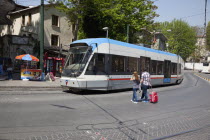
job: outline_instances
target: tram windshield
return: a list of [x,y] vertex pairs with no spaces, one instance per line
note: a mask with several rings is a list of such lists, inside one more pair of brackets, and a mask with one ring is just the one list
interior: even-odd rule
[[85,46],[72,46],[69,51],[69,53],[67,57],[66,61],[62,75],[62,76],[75,77],[79,76],[82,72],[83,71],[86,64],[89,58],[91,53],[92,53],[92,51],[91,47]]

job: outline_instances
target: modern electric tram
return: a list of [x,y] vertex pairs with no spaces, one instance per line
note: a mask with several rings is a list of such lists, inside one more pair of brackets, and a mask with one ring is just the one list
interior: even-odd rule
[[124,89],[131,88],[133,83],[130,79],[133,72],[136,71],[141,75],[142,71],[146,68],[150,72],[151,76],[151,85],[161,85],[177,83],[178,84],[182,82],[183,78],[182,70],[184,69],[184,63],[181,57],[175,54],[136,45],[114,40],[106,38],[94,38],[92,39],[84,39],[75,41],[70,44],[70,47],[60,81],[62,87],[67,88],[70,90],[111,90]]

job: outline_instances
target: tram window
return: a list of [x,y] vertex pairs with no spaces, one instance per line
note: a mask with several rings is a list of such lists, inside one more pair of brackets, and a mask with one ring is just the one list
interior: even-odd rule
[[141,55],[140,60],[140,64],[141,70],[139,71],[143,72],[145,68],[149,73],[150,71],[150,58],[148,57],[142,57]]
[[178,64],[178,74],[181,74],[181,64]]
[[172,73],[170,74],[175,75],[177,74],[177,64],[176,63],[172,63],[171,66],[171,68],[172,72],[171,70]]
[[157,73],[157,61],[153,60],[151,62],[151,73],[152,75],[156,75]]
[[161,61],[157,61],[157,74],[159,75],[163,75],[163,62]]
[[105,73],[105,55],[103,54],[94,54],[94,55],[89,63],[88,68],[87,66],[86,74],[89,75],[94,75],[92,74],[96,75],[100,75]]
[[128,57],[128,62],[127,60],[128,63],[127,72],[131,72],[138,71],[138,67],[137,69],[138,65],[138,58]]
[[98,54],[98,59],[96,65],[98,72],[105,72],[105,55],[103,54]]
[[125,72],[125,57],[122,56],[112,55],[112,72]]
[[94,74],[95,76],[96,72],[95,61],[96,61],[96,57],[95,53],[93,57],[92,57],[90,62],[89,63],[85,74],[88,75],[93,75]]

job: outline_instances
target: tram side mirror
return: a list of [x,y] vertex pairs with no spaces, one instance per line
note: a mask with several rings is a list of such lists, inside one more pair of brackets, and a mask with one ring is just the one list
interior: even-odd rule
[[97,50],[98,53],[98,45],[97,43],[91,43],[90,45],[92,48],[91,47],[91,51],[93,47],[94,48],[96,48]]

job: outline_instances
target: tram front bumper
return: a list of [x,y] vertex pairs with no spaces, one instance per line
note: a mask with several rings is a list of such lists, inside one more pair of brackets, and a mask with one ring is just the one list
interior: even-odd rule
[[60,81],[60,85],[65,88],[75,88],[79,89],[82,88],[82,89],[86,88],[86,82],[80,79],[72,78],[61,78]]

